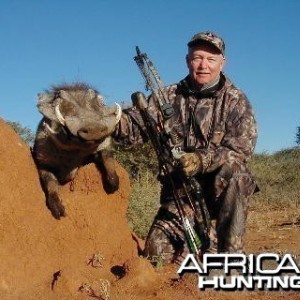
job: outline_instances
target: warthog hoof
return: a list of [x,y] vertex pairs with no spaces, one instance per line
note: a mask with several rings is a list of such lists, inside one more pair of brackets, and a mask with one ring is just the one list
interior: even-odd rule
[[108,176],[104,178],[103,183],[104,190],[108,193],[108,194],[113,193],[118,190],[119,186],[119,178],[117,174],[113,176]]
[[49,195],[46,201],[47,206],[51,212],[54,217],[55,218],[59,220],[61,217],[65,217],[66,216],[65,209],[58,195],[56,194],[51,194],[53,195]]

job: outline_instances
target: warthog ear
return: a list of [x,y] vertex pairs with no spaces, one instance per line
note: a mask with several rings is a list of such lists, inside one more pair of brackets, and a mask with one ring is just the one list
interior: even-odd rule
[[59,97],[64,100],[71,101],[69,102],[74,102],[74,98],[72,96],[69,92],[64,90],[60,90],[59,93]]
[[53,93],[39,93],[38,96],[38,101],[37,106],[40,113],[42,114],[46,117],[52,120],[56,120],[57,118],[55,114],[55,103],[54,105],[55,94]]

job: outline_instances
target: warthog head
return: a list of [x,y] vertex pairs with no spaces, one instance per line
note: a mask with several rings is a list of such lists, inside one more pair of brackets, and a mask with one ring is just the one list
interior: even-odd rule
[[33,149],[33,154],[40,177],[42,186],[46,196],[46,203],[55,218],[60,219],[60,217],[65,216],[65,210],[63,205],[59,196],[59,184],[63,184],[73,179],[79,167],[91,162],[94,162],[101,173],[104,187],[107,192],[111,193],[118,189],[119,184],[119,180],[115,170],[114,160],[109,150],[110,142],[110,137],[121,117],[122,110],[119,105],[111,107],[104,105],[103,98],[99,95],[97,91],[82,83],[60,86],[53,87],[50,91],[38,95],[38,108],[44,117],[39,124]]
[[[118,103],[115,107],[104,106],[102,97],[93,89],[84,84],[76,84],[74,85],[53,87],[50,92],[44,93],[38,95],[38,109],[44,116],[52,121],[57,122],[57,125],[63,126],[67,133],[84,141],[96,141],[98,142],[103,140],[112,133],[121,116],[121,109]],[[55,130],[52,125],[51,130]]]

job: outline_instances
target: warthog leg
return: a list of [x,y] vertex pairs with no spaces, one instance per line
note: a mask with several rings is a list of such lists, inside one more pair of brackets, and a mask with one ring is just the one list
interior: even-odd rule
[[119,189],[119,178],[115,170],[115,161],[113,158],[111,151],[107,150],[101,150],[95,154],[95,161],[94,161],[98,169],[101,173],[102,174],[103,186],[106,192],[108,193],[112,193]]
[[52,214],[56,219],[60,219],[60,217],[64,217],[66,215],[65,213],[65,209],[59,197],[59,184],[57,179],[54,174],[49,171],[45,170],[39,170],[39,173],[43,189],[45,193],[46,197],[46,204]]

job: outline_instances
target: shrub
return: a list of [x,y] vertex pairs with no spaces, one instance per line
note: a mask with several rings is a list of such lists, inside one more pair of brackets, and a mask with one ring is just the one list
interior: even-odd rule
[[146,171],[137,178],[132,181],[132,186],[131,195],[128,208],[127,215],[130,227],[132,231],[136,233],[139,237],[144,239],[147,235],[154,218],[159,206],[160,192],[160,184],[152,173],[148,171]]
[[35,135],[31,130],[31,129],[25,126],[23,126],[18,122],[10,121],[6,121],[7,124],[11,126],[16,133],[21,137],[23,141],[29,145],[32,145],[34,141]]

